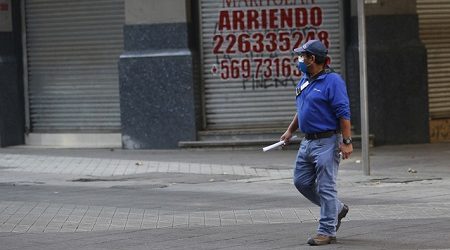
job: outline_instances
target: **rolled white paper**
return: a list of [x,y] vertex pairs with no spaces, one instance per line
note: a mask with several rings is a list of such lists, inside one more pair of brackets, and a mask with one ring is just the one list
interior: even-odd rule
[[[280,146],[286,143],[284,142],[286,141],[279,141],[279,142],[272,144],[263,148],[264,153],[265,152]],[[290,138],[293,139],[297,137],[297,135],[296,137],[295,135]]]

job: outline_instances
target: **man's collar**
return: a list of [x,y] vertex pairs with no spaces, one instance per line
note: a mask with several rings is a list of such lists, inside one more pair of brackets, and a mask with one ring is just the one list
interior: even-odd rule
[[325,70],[321,70],[321,71],[317,73],[317,74],[312,77],[310,77],[307,73],[306,75],[306,79],[310,82],[314,81],[318,79],[323,79],[323,78],[325,74]]
[[325,68],[318,73],[313,77],[309,77],[309,75],[307,74],[305,74],[305,78],[309,81],[311,82],[316,80],[318,79],[322,79],[329,73],[333,73],[334,71],[333,69],[327,66],[325,67],[327,68]]

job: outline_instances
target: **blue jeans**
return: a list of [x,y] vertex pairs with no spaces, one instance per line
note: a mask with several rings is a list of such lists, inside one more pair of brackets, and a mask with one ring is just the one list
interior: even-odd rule
[[343,205],[337,198],[337,191],[336,182],[340,160],[339,149],[340,135],[334,135],[328,138],[309,140],[303,139],[300,146],[298,153],[293,177],[295,186],[301,194],[312,202],[320,207],[320,217],[318,230],[318,234],[332,236],[336,236],[336,228],[338,212],[342,209]]

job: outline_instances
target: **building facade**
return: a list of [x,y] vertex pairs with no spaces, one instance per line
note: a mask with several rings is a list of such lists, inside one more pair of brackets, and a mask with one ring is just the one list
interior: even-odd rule
[[[152,149],[177,148],[181,142],[203,140],[205,134],[239,135],[251,139],[266,133],[283,132],[295,113],[295,86],[300,74],[295,65],[294,48],[311,39],[319,39],[329,48],[330,65],[345,78],[350,96],[354,134],[359,134],[359,81],[356,1],[322,0],[182,0],[159,1],[155,0],[87,0],[74,1],[45,0],[0,0],[0,145],[4,146],[25,144],[94,147],[121,147],[129,149]],[[441,1],[407,0],[383,1],[366,1],[367,53],[370,131],[376,145],[450,141],[450,82],[445,69],[449,63],[450,37],[444,32],[450,25],[450,5]]]

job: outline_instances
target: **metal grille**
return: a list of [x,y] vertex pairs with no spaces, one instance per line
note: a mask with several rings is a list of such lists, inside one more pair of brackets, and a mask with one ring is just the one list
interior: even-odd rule
[[118,81],[118,58],[123,49],[124,0],[25,0],[25,7],[27,48],[29,105],[31,128],[33,132],[114,132],[120,130],[119,90]]
[[[205,124],[207,129],[242,128],[286,127],[295,113],[295,86],[300,77],[296,66],[295,55],[291,52],[295,45],[314,38],[327,37],[323,41],[328,41],[331,60],[331,65],[337,72],[341,71],[343,47],[341,43],[342,36],[341,7],[338,0],[327,0],[315,1],[304,4],[299,1],[263,1],[201,0],[202,57],[202,73],[204,90]],[[259,52],[257,41],[261,39],[257,33],[263,35],[264,50]],[[276,50],[265,49],[272,44],[272,37],[276,37]],[[227,73],[227,66],[231,76],[234,72],[234,77],[225,78],[221,75]],[[242,21],[233,26],[233,18],[239,19],[242,14]],[[307,37],[310,32],[314,33],[315,37]],[[228,13],[221,17],[221,10]],[[227,14],[231,24],[227,26]],[[222,47],[218,45],[223,38]],[[321,20],[317,19],[320,12]],[[253,5],[247,7],[245,3]],[[289,40],[289,47],[285,39]],[[241,45],[239,40],[242,34]],[[267,33],[276,33],[271,35]]]
[[440,118],[450,118],[450,71],[448,70],[450,67],[450,33],[448,32],[450,29],[450,2],[445,0],[417,0],[417,10],[419,18],[420,37],[427,49],[428,71],[428,84],[429,106],[429,111],[431,119]]

